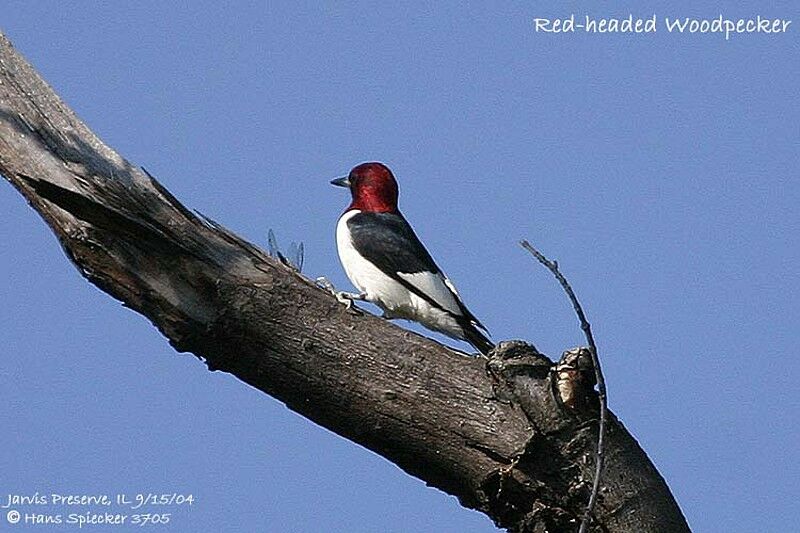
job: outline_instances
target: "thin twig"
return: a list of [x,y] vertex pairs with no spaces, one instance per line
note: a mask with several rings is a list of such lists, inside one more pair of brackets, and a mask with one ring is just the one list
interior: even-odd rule
[[579,319],[581,328],[585,335],[593,363],[598,390],[598,395],[600,406],[600,414],[596,458],[595,473],[590,498],[583,516],[578,533],[585,533],[591,520],[591,516],[597,500],[604,463],[604,440],[607,418],[607,400],[606,387],[590,325],[576,296],[570,285],[559,269],[557,262],[549,260],[526,240],[520,242],[522,247],[534,256],[538,261],[552,272],[568,296]]

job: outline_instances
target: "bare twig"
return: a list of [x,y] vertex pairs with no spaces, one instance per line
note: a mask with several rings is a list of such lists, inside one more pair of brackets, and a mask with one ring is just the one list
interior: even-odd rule
[[607,400],[606,387],[590,325],[576,296],[569,283],[560,271],[557,262],[549,260],[526,240],[519,242],[523,248],[534,256],[538,261],[552,272],[568,296],[579,319],[581,328],[585,335],[593,363],[598,390],[598,395],[600,406],[600,414],[596,455],[595,473],[590,498],[584,513],[578,533],[585,533],[587,529],[598,496],[604,461],[604,440],[607,418]]
[[288,254],[284,254],[279,247],[273,230],[269,228],[268,235],[268,245],[269,255],[278,259],[285,265],[289,266],[299,273],[302,271],[304,260],[304,245],[302,242],[298,243],[292,241]]

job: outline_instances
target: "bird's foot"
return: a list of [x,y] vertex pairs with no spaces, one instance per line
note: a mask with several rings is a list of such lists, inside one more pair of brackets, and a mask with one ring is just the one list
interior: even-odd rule
[[336,293],[336,290],[332,283],[324,276],[315,278],[315,284],[319,287],[323,289],[327,290],[332,293]]
[[342,291],[338,291],[330,281],[326,277],[322,276],[315,279],[316,285],[328,291],[341,303],[345,305],[348,309],[352,308],[354,300],[366,300],[366,293],[353,293]]
[[339,302],[345,304],[348,309],[353,308],[353,302],[357,300],[362,301],[366,299],[366,293],[353,293],[341,291],[335,291],[334,295]]

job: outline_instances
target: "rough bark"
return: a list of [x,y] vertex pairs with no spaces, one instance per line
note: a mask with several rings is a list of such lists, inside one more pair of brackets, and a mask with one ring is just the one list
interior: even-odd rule
[[[561,403],[550,372],[553,362],[522,342],[502,343],[488,360],[468,357],[369,314],[349,310],[305,278],[217,224],[187,210],[156,181],[101,142],[74,114],[0,34],[0,172],[47,222],[82,275],[127,306],[148,317],[178,351],[193,352],[213,370],[229,372],[319,424],[378,453],[429,484],[456,496],[464,506],[482,510],[500,526],[515,531],[575,531],[588,496],[596,437],[596,419],[591,386],[576,382],[584,402]],[[623,532],[683,532],[689,529],[665,482],[623,425],[612,416],[603,486],[592,531]]]

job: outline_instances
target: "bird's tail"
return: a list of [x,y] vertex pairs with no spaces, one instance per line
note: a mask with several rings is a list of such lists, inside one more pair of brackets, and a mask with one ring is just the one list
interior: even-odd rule
[[486,356],[495,346],[488,338],[485,334],[480,331],[472,322],[461,323],[464,334],[464,338],[468,342],[482,354]]

